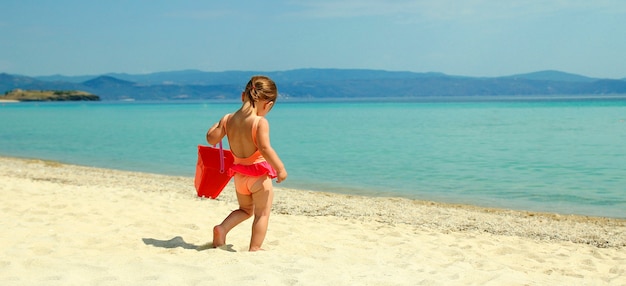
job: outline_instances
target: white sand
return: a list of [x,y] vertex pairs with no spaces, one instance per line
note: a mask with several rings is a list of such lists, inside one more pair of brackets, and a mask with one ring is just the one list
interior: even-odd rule
[[231,185],[218,200],[196,198],[192,178],[175,177],[72,166],[43,161],[0,158],[1,226],[0,249],[0,285],[626,285],[626,220],[554,215],[441,204],[393,198],[370,198],[281,189],[276,189],[275,207],[264,246],[268,251],[252,253],[247,251],[251,219],[234,229],[228,237],[226,249],[208,249],[212,226],[220,222],[236,205]]

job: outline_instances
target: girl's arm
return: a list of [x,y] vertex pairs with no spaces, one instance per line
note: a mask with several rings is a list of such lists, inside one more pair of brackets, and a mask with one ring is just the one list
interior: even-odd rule
[[226,115],[222,118],[209,129],[206,135],[207,142],[211,145],[215,145],[221,141],[222,139],[226,134],[224,127],[224,120],[225,122],[227,116]]
[[257,146],[259,150],[268,163],[277,171],[277,183],[284,181],[287,177],[287,172],[281,160],[270,144],[269,129],[269,124],[267,120],[263,117],[259,121],[257,129]]

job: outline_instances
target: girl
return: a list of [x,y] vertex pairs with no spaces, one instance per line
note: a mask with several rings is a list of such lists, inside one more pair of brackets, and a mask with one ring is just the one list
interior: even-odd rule
[[219,247],[225,245],[226,236],[230,230],[240,223],[254,215],[249,251],[259,251],[266,235],[273,197],[272,179],[277,177],[277,184],[287,179],[287,172],[281,160],[270,144],[269,131],[269,124],[264,116],[269,113],[277,99],[277,89],[275,84],[270,78],[263,76],[254,76],[247,84],[242,96],[242,107],[233,114],[227,114],[217,123],[210,128],[206,136],[208,143],[212,145],[217,144],[226,135],[232,153],[234,157],[234,163],[229,172],[234,175],[234,180],[239,208],[228,215],[222,223],[213,228],[213,247]]

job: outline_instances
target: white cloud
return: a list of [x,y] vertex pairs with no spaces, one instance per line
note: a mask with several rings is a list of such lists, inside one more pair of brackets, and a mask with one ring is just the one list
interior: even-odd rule
[[548,15],[552,13],[559,13],[576,11],[590,13],[602,13],[613,14],[626,12],[626,1],[616,0],[561,0],[545,1],[529,0],[513,1],[491,0],[468,0],[464,1],[452,0],[395,0],[391,1],[385,0],[346,0],[340,1],[322,0],[320,1],[291,1],[287,3],[294,7],[298,7],[294,13],[301,17],[320,18],[345,18],[371,16],[413,16],[428,20],[452,20],[481,18],[485,19],[512,18],[523,17],[531,15]]

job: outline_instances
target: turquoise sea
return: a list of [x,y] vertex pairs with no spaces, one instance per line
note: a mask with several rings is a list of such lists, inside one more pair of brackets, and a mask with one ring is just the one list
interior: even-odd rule
[[[508,98],[491,98],[486,100],[366,102],[279,102],[267,117],[270,122],[272,144],[286,164],[290,176],[280,187],[374,196],[393,196],[503,208],[599,216],[626,218],[626,98],[584,99],[554,99],[512,100]],[[193,177],[197,156],[197,145],[205,143],[205,131],[224,114],[237,110],[241,104],[234,102],[184,102],[0,103],[0,155],[53,160],[73,164]]]

